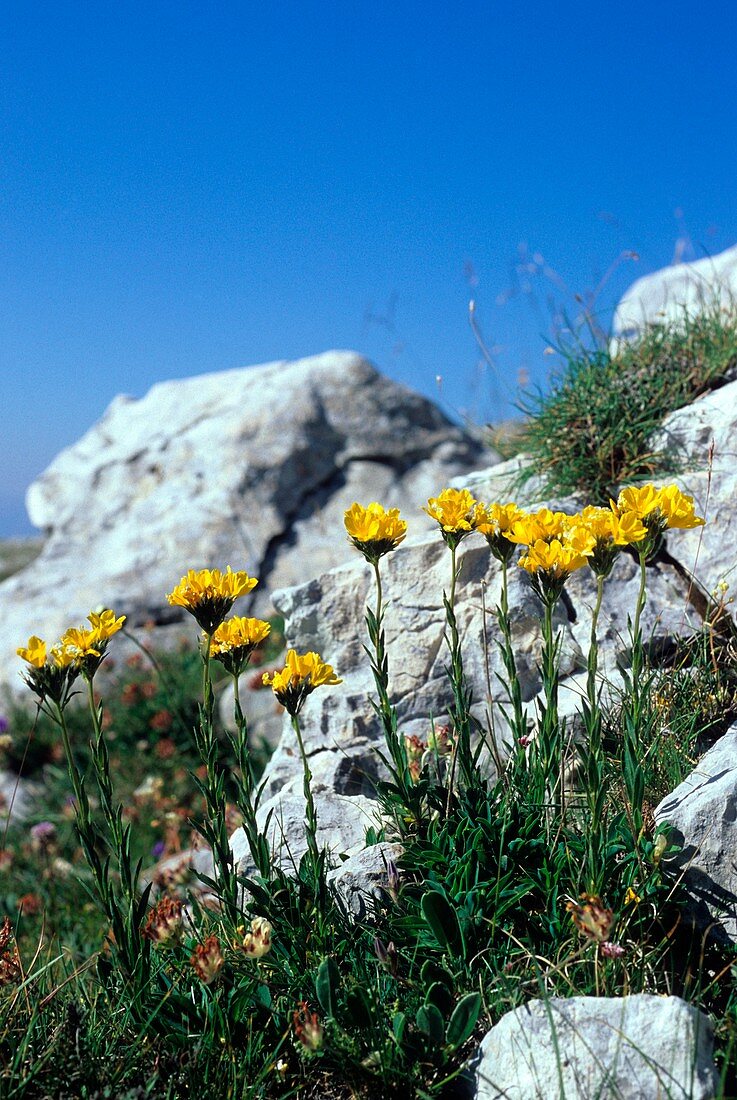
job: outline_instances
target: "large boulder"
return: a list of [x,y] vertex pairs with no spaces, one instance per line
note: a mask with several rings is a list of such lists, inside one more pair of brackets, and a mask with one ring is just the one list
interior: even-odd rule
[[628,339],[638,335],[648,325],[666,322],[679,322],[686,313],[692,315],[704,308],[712,308],[716,305],[733,312],[737,298],[737,245],[719,254],[693,262],[676,264],[657,271],[634,282],[625,293],[616,309],[613,320],[613,337]]
[[504,1015],[485,1037],[472,1067],[475,1080],[474,1100],[593,1100],[654,1100],[658,1096],[675,1100],[710,1100],[715,1096],[719,1077],[713,1059],[713,1029],[708,1017],[679,998],[640,994],[621,998],[576,997],[533,1001]]
[[33,632],[52,638],[101,603],[128,614],[133,624],[149,621],[162,624],[183,618],[183,611],[167,606],[165,596],[188,568],[232,565],[260,578],[250,608],[261,613],[269,610],[268,593],[273,587],[297,583],[332,567],[351,553],[342,530],[342,512],[355,500],[379,499],[407,510],[459,473],[494,461],[494,456],[465,431],[451,423],[432,402],[382,376],[368,361],[351,352],[331,352],[315,357],[159,383],[141,400],[118,396],[101,419],[81,440],[58,456],[28,492],[29,515],[47,535],[42,552],[32,564],[0,585],[0,679],[20,685],[14,649]]

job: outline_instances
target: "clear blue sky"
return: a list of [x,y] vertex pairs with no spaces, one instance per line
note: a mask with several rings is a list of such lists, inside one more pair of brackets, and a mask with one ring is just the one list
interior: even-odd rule
[[[737,10],[732,3],[639,3],[371,1],[188,2],[34,4],[19,0],[3,7],[0,79],[0,358],[4,413],[0,441],[0,536],[25,532],[24,489],[59,449],[77,439],[119,391],[141,396],[155,381],[343,347],[365,352],[389,375],[434,396],[438,374],[448,409],[467,410],[478,420],[509,414],[520,369],[542,386],[552,360],[542,354],[549,325],[547,298],[567,299],[549,276],[514,272],[523,249],[558,273],[571,293],[591,288],[624,250],[635,250],[641,259],[621,262],[598,302],[604,312],[633,278],[669,263],[677,246],[693,257],[737,243]],[[466,316],[472,295],[498,370],[482,370]]]

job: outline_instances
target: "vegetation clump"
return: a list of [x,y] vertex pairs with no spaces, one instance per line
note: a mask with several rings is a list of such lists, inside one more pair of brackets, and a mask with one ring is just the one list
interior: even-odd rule
[[637,338],[612,345],[598,341],[588,347],[582,342],[557,348],[564,361],[562,371],[553,379],[550,393],[529,397],[522,403],[527,419],[516,446],[532,456],[529,473],[542,473],[550,492],[583,493],[595,504],[606,504],[622,484],[676,472],[678,456],[655,449],[652,439],[667,415],[736,376],[737,364],[737,313],[726,313],[716,304],[693,315],[646,326]]

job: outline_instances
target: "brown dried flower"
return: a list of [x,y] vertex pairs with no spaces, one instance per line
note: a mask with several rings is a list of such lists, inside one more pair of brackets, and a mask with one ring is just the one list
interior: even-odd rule
[[183,922],[182,918],[183,906],[182,901],[168,896],[163,896],[149,912],[143,932],[143,936],[157,946],[166,946],[178,939],[182,932]]
[[201,944],[197,945],[190,961],[199,979],[206,985],[211,984],[224,965],[224,959],[217,936],[211,935]]

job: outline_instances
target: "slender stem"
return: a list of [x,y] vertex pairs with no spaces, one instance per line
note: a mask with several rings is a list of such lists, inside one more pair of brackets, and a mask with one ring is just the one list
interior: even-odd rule
[[542,669],[544,699],[538,736],[538,756],[541,766],[541,799],[550,804],[551,810],[555,808],[558,794],[560,794],[562,815],[563,783],[563,762],[558,713],[558,683],[557,646],[553,631],[553,612],[558,597],[547,592],[544,598],[544,613],[542,623],[543,640]]
[[450,680],[453,691],[453,701],[451,713],[457,750],[457,760],[460,775],[467,787],[472,786],[477,777],[477,771],[471,748],[471,726],[472,720],[470,712],[471,699],[464,673],[460,638],[455,613],[456,582],[458,573],[456,544],[451,542],[451,582],[449,594],[444,599],[447,622],[450,634],[448,641],[451,656],[450,673]]
[[588,657],[587,698],[583,710],[583,718],[587,737],[581,748],[582,763],[585,771],[585,787],[588,806],[588,818],[586,825],[588,866],[587,871],[588,887],[591,892],[596,893],[603,866],[600,849],[605,838],[601,835],[601,825],[605,801],[604,762],[602,747],[602,716],[597,690],[598,654],[597,626],[603,600],[604,576],[597,574],[597,594],[592,616]]
[[375,614],[377,623],[380,625],[383,613],[383,593],[381,576],[378,559],[372,563],[374,572],[376,587],[376,605]]
[[197,739],[198,750],[206,768],[206,778],[198,785],[204,796],[208,815],[199,830],[211,847],[214,865],[219,879],[221,900],[229,920],[237,924],[240,915],[239,902],[239,888],[227,831],[224,779],[217,771],[218,748],[213,725],[214,699],[210,670],[212,632],[205,634],[203,658],[203,703]]
[[306,838],[314,873],[317,879],[320,872],[320,860],[317,842],[317,814],[311,788],[312,776],[303,740],[298,717],[296,714],[291,714],[291,723],[297,738],[304,774],[304,793],[306,805]]
[[373,568],[376,588],[376,603],[373,611],[366,607],[366,622],[372,650],[366,649],[370,656],[378,700],[374,705],[382,725],[386,744],[389,751],[390,761],[382,755],[382,759],[389,769],[402,802],[402,812],[394,816],[401,831],[405,818],[419,822],[422,815],[418,797],[408,770],[407,754],[404,742],[397,732],[397,716],[389,696],[388,662],[383,625],[384,606],[382,581],[378,559],[370,562]]
[[641,633],[641,616],[646,600],[646,557],[644,552],[639,552],[640,582],[632,630],[632,649],[631,664],[634,689],[639,692],[639,683],[643,665],[644,656]]
[[502,569],[502,586],[499,606],[497,610],[497,618],[502,636],[500,647],[507,678],[506,686],[512,706],[512,727],[513,735],[518,743],[522,737],[526,736],[528,728],[526,715],[523,707],[521,687],[512,640],[508,600],[508,562],[504,559],[501,563]]
[[588,661],[587,692],[588,701],[592,711],[597,708],[597,702],[596,681],[598,669],[598,650],[597,633],[598,621],[602,604],[605,578],[601,575],[597,575],[597,590],[596,599],[592,615]]
[[89,805],[86,794],[84,791],[79,770],[74,758],[63,708],[55,703],[56,714],[55,719],[60,727],[67,765],[75,796],[77,815],[83,814],[86,819],[89,814]]
[[236,732],[231,740],[234,750],[240,776],[236,781],[238,807],[244,819],[244,830],[255,866],[264,879],[268,878],[271,868],[270,850],[265,836],[259,833],[253,795],[255,784],[253,767],[248,747],[247,732],[247,724],[241,705],[238,674],[233,673],[234,709]]

